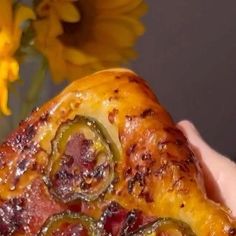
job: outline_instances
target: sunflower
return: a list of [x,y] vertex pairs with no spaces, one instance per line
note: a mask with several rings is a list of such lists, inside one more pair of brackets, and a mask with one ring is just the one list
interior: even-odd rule
[[34,18],[34,12],[24,5],[16,6],[13,11],[13,4],[11,0],[1,0],[0,9],[0,109],[3,114],[8,115],[11,113],[7,105],[8,101],[8,82],[12,82],[18,79],[19,67],[18,63],[14,57],[15,52],[19,47],[22,33],[21,24],[26,20]]
[[41,0],[36,6],[36,11],[38,18],[34,24],[36,35],[35,45],[38,50],[47,58],[53,79],[58,82],[66,79],[73,80],[97,70],[121,65],[136,57],[136,54],[133,48],[138,37],[142,35],[144,31],[144,27],[140,20],[141,16],[146,12],[146,5],[143,0]]

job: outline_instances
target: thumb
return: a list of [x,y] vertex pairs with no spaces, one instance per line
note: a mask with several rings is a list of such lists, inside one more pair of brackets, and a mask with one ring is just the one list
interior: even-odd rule
[[177,127],[184,133],[188,140],[191,148],[199,160],[202,167],[208,195],[212,199],[223,203],[232,210],[232,214],[236,217],[236,192],[235,188],[236,178],[236,164],[226,157],[220,154],[214,150],[204,141],[195,127],[191,122],[187,121],[182,121],[177,124]]

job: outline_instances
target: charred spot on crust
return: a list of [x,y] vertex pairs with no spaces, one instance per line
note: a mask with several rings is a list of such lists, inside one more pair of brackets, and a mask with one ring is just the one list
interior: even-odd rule
[[133,189],[136,183],[138,183],[140,187],[144,187],[145,185],[145,181],[146,173],[140,172],[136,172],[136,173],[132,178],[128,180],[128,192],[131,194],[133,191]]
[[157,177],[159,177],[163,176],[166,172],[168,167],[168,163],[165,163],[161,165],[159,169],[155,171],[154,175]]
[[108,118],[109,121],[112,125],[115,121],[116,116],[118,113],[118,109],[114,108],[110,113],[109,111]]
[[145,118],[151,116],[152,116],[156,113],[150,108],[146,109],[140,114],[140,116],[141,118]]
[[29,142],[31,141],[35,134],[36,130],[35,126],[33,125],[28,125],[25,129],[25,130],[24,134],[20,137],[20,140],[18,140],[22,146],[24,146]]
[[127,115],[124,117],[130,122],[134,120],[134,119],[138,117],[135,116]]
[[192,152],[191,152],[187,159],[184,161],[188,164],[195,164],[197,160],[196,159],[196,158]]
[[45,112],[44,114],[40,116],[39,120],[41,121],[39,122],[43,122],[41,123],[48,121],[49,117],[49,112]]
[[189,159],[180,160],[176,160],[173,156],[168,153],[166,153],[167,156],[165,160],[165,163],[161,164],[161,165],[154,173],[154,174],[156,177],[160,177],[164,175],[169,169],[170,171],[173,166],[176,170],[177,167],[181,174],[182,173],[190,173],[191,171],[192,166],[196,166],[194,165],[189,165],[194,163],[190,162],[189,163]]
[[230,228],[228,231],[228,236],[235,236],[236,234],[236,228]]
[[171,160],[171,164],[177,167],[183,172],[188,172],[190,171],[189,162],[188,164],[187,160],[175,161],[177,160]]
[[15,188],[19,181],[21,176],[28,170],[28,167],[30,163],[30,160],[25,158],[26,159],[21,160],[17,165],[16,168],[12,181],[12,188]]
[[126,151],[126,155],[129,156],[133,153],[134,153],[137,146],[137,144],[135,143],[131,145]]
[[22,159],[24,160],[20,161],[17,168],[21,171],[24,172],[26,170],[28,161],[27,159]]
[[19,126],[23,126],[26,122],[27,124],[27,118],[25,119],[23,119],[19,121]]
[[5,155],[4,153],[0,151],[0,169],[3,169],[5,167],[6,163],[7,162],[3,159]]
[[[21,151],[27,148],[32,149],[34,148],[35,150],[35,146],[32,144],[32,140],[36,134],[36,132],[39,126],[44,122],[48,121],[49,116],[49,112],[45,112],[35,121],[31,123],[31,121],[29,117],[19,122],[19,129],[14,133],[8,137],[8,139],[2,144],[12,148],[13,151]],[[40,109],[36,108],[31,112],[36,112]]]
[[15,150],[23,150],[30,142],[35,135],[36,131],[36,126],[33,124],[29,124],[18,132],[16,136],[14,136],[11,138],[9,138],[5,144],[8,146],[12,147]]
[[150,153],[146,152],[147,153],[142,154],[141,159],[144,161],[151,161],[152,159],[152,155]]
[[150,193],[146,190],[145,190],[141,192],[140,197],[144,198],[147,203],[151,203],[155,201],[154,200]]
[[158,142],[157,146],[159,151],[163,151],[163,150],[165,147],[167,143],[166,141],[161,141],[159,142]]
[[187,139],[186,138],[180,130],[174,127],[168,127],[164,128],[164,130],[165,131],[169,134],[174,136],[172,137],[175,137],[175,142],[177,145],[181,145],[187,142]]
[[116,93],[119,93],[119,89],[116,89],[112,92]]
[[134,75],[132,75],[128,76],[128,78],[129,82],[134,83],[139,83],[140,82],[138,78]]
[[165,146],[169,144],[173,144],[179,146],[183,145],[185,142],[183,142],[183,140],[177,138],[174,140],[168,139],[164,141],[159,142],[158,144],[158,148],[161,152],[163,150]]
[[18,198],[14,198],[8,201],[9,202],[4,203],[0,209],[0,235],[7,236],[11,235],[17,230],[21,229],[24,225],[27,222],[24,222],[25,201],[26,200],[22,198],[16,199]]
[[[167,151],[169,145],[179,146],[177,148],[181,147],[182,146],[186,145],[187,141],[186,137],[183,135],[181,131],[174,127],[168,127],[163,129],[163,130],[166,134],[166,137],[162,138],[157,144],[158,150],[162,153]],[[187,151],[190,152],[190,150]]]
[[119,96],[117,94],[113,96],[110,96],[108,100],[110,101],[114,100],[118,100],[119,98]]
[[30,141],[31,141],[31,140],[35,134],[36,130],[35,126],[33,125],[28,125],[25,129],[25,131],[23,137],[21,141],[24,143],[26,143]]
[[180,176],[177,180],[174,181],[172,185],[172,189],[178,188],[178,187],[181,183],[184,178],[184,176]]
[[33,108],[31,112],[32,114],[38,111],[39,110],[39,106],[38,108],[37,106]]
[[131,176],[132,172],[132,168],[130,167],[128,167],[124,172],[124,177],[127,178],[130,176]]

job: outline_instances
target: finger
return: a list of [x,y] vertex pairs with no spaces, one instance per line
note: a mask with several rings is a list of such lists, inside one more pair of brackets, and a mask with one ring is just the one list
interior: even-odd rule
[[209,196],[213,198],[214,200],[223,201],[225,205],[231,209],[234,216],[236,216],[236,164],[229,159],[214,150],[204,141],[195,127],[191,122],[187,121],[180,121],[177,126],[180,128],[187,138],[189,140],[190,146],[199,158],[202,166],[206,183],[206,187],[208,191]]
[[[210,161],[211,157],[215,157],[219,155],[204,142],[199,133],[193,125],[193,124],[188,121],[183,121],[178,124],[178,126],[183,132],[188,139],[191,146],[191,148],[200,162],[201,168],[202,166],[204,180],[207,193],[208,197],[213,200],[217,202],[224,203],[225,205],[224,197],[222,196],[219,184],[217,180],[218,176],[215,176],[219,173],[217,171],[216,173],[217,166],[215,166],[217,162],[215,161]],[[203,158],[207,156],[207,159]]]

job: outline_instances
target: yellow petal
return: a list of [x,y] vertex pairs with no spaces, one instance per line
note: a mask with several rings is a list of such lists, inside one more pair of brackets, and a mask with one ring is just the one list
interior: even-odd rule
[[41,17],[45,17],[49,15],[50,13],[51,7],[50,0],[42,0],[36,5],[36,9],[35,10],[38,16]]
[[49,65],[50,67],[50,71],[52,78],[52,79],[54,82],[54,83],[58,84],[67,79],[68,74],[66,72],[66,68],[64,71],[63,69],[58,67],[58,65],[51,60],[50,61]]
[[63,30],[61,25],[60,22],[57,17],[53,14],[48,18],[44,19],[35,21],[33,24],[36,34],[36,44],[37,48],[47,47],[48,42],[55,39],[55,38],[63,33]]
[[10,115],[11,113],[10,109],[9,109],[7,104],[8,102],[8,91],[6,81],[3,81],[1,77],[0,78],[0,108],[1,112],[5,115]]
[[113,22],[108,21],[104,21],[98,23],[94,26],[95,36],[94,36],[96,40],[104,44],[112,45],[115,47],[129,47],[133,45],[135,40],[135,36],[131,30],[127,27],[123,25],[118,22],[114,24]]
[[146,14],[148,10],[148,5],[144,2],[142,2],[142,3],[138,5],[135,9],[132,10],[129,14],[130,17],[134,17],[139,19],[140,18]]
[[17,29],[21,27],[21,24],[25,21],[30,19],[32,20],[36,18],[34,11],[30,8],[26,6],[22,5],[20,5],[20,6],[16,8],[14,19],[14,24]]
[[0,82],[7,81],[8,79],[8,62],[7,64],[6,60],[2,59],[0,61]]
[[23,5],[18,6],[16,9],[14,17],[13,36],[12,36],[14,40],[13,51],[17,50],[19,46],[20,43],[23,26],[23,24],[26,20],[35,19],[35,15],[32,9]]
[[51,14],[49,18],[50,20],[50,24],[47,26],[50,27],[46,30],[48,30],[48,37],[51,38],[56,37],[62,34],[63,33],[63,29],[61,23],[55,14]]
[[[106,23],[110,22],[112,24],[115,26],[118,25],[116,26],[122,27],[127,29],[134,34],[135,34],[135,37],[140,36],[144,33],[145,29],[143,24],[139,19],[135,18],[125,15],[121,15],[117,16],[112,16],[114,17],[108,16],[99,16],[97,19],[97,23],[95,24],[99,24],[99,21]],[[116,30],[111,30],[114,31]]]
[[94,27],[94,34],[95,39],[106,44],[118,46],[116,47],[129,47],[133,46],[138,36],[142,35],[144,31],[144,28],[142,24],[137,20],[129,17],[123,16],[118,16],[116,17],[111,17],[103,18],[98,20]]
[[8,81],[12,82],[18,79],[19,77],[19,65],[17,61],[14,59],[12,58],[8,60]]
[[10,29],[11,29],[12,25],[12,0],[1,0],[0,15],[0,29],[4,26],[5,28]]
[[11,37],[8,32],[4,31],[0,31],[0,57],[3,57],[8,56],[9,52],[11,49],[11,40],[10,36]]
[[87,64],[82,66],[78,66],[73,64],[68,64],[67,67],[68,76],[68,80],[72,81],[83,77],[93,73],[99,70],[104,69],[103,65],[102,64],[98,62],[98,63]]
[[61,2],[59,3],[54,3],[54,8],[55,6],[56,11],[59,16],[60,19],[66,22],[71,22],[71,23],[79,21],[81,16],[79,11],[72,3],[68,2]]
[[64,57],[66,60],[67,61],[76,65],[83,65],[91,63],[95,63],[97,60],[96,58],[85,53],[76,49],[72,48],[66,48],[64,51]]
[[129,14],[130,17],[130,13],[131,13],[137,8],[141,5],[143,6],[143,2],[145,6],[146,5],[143,0],[134,0],[127,2],[127,1],[122,5],[111,8],[104,8],[100,9],[100,5],[98,3],[96,7],[96,8],[103,12],[100,14],[106,15],[115,16],[113,15],[122,14]]
[[97,6],[96,7],[100,9],[115,9],[117,8],[131,5],[135,3],[136,5],[136,2],[140,2],[142,0],[96,0],[97,3],[96,4]]
[[87,54],[92,55],[93,55],[100,60],[107,61],[121,61],[123,57],[122,56],[120,52],[119,48],[114,47],[106,44],[107,45],[94,41],[92,42],[90,42],[85,45],[84,45],[83,49]]
[[0,76],[1,80],[5,81],[9,81],[12,82],[18,79],[19,73],[19,66],[16,60],[12,58],[8,58],[6,59],[1,59],[0,64]]
[[34,23],[34,27],[37,33],[36,43],[36,47],[46,58],[48,62],[51,74],[54,81],[54,82],[58,83],[64,80],[64,75],[66,74],[65,63],[63,56],[63,47],[61,43],[57,38],[53,37],[48,37],[47,34],[48,34],[47,29],[48,22],[46,20],[42,20],[43,22],[39,21]]
[[124,49],[121,53],[123,57],[125,62],[127,62],[131,59],[136,59],[138,56],[136,51],[132,48],[127,48],[125,49]]
[[49,24],[48,20],[44,19],[42,20],[38,20],[34,22],[33,23],[33,27],[36,33],[36,46],[43,47],[45,46],[48,35],[48,30]]
[[66,66],[65,61],[63,55],[64,50],[63,45],[59,42],[60,41],[56,39],[49,42],[51,43],[47,45],[47,48],[43,48],[41,51],[48,61],[48,62],[52,76],[54,82],[58,83],[64,80],[65,79],[66,71]]

